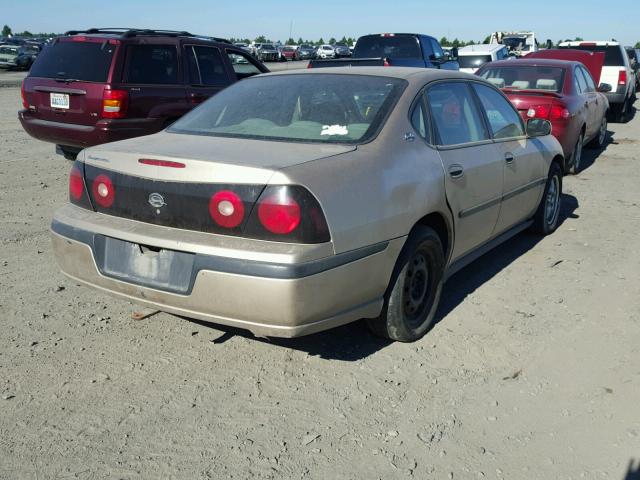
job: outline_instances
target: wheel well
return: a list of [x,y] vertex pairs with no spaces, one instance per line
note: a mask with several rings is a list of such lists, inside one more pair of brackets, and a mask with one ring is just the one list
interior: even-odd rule
[[417,225],[428,226],[434,230],[438,235],[444,248],[445,258],[448,258],[449,250],[451,243],[450,239],[451,237],[451,230],[443,215],[435,212],[422,217],[416,224]]
[[564,166],[564,159],[561,155],[557,155],[557,156],[553,158],[552,163],[556,163],[563,171],[565,171]]

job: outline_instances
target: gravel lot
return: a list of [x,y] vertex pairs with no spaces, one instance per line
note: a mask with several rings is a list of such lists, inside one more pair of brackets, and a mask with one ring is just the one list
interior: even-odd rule
[[0,88],[0,401],[0,479],[157,479],[258,478],[361,479],[392,478],[449,479],[624,479],[629,461],[640,456],[640,240],[640,168],[640,115],[627,124],[612,124],[612,142],[599,155],[587,150],[588,168],[578,176],[566,178],[562,225],[555,234],[544,239],[522,233],[449,280],[437,326],[422,340],[413,344],[389,344],[370,335],[360,323],[301,339],[271,341],[161,313],[139,322],[130,317],[137,307],[66,280],[53,262],[48,230],[53,210],[66,202],[69,163],[54,154],[54,146],[28,137],[18,123],[19,87]]

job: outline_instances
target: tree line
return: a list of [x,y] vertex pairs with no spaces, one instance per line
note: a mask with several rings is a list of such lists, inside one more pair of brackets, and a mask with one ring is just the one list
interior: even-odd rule
[[[306,40],[301,37],[296,40],[290,38],[283,44],[290,45],[313,45],[318,46],[327,43],[332,45],[338,43],[352,45],[358,39],[355,37],[348,37],[344,36],[339,40],[333,37],[329,38],[326,42],[322,37],[317,40]],[[445,47],[454,47],[458,48],[474,44],[489,44],[491,36],[487,36],[483,41],[467,41],[456,38],[450,40],[446,37],[440,38],[440,44]],[[30,37],[54,37],[60,34],[52,33],[34,33],[27,31],[13,33],[11,28],[7,25],[3,26],[1,34],[4,37],[15,36],[27,38]],[[230,38],[231,43],[284,43],[278,40],[276,41],[261,35],[252,40],[248,38]],[[555,42],[548,38],[544,44],[548,47],[557,47],[562,41],[583,41],[582,37],[577,37],[572,40],[571,39],[559,40]],[[637,41],[634,48],[640,48],[640,41]]]

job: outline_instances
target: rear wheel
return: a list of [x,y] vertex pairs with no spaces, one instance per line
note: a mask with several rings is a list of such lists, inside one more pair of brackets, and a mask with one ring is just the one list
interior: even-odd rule
[[603,148],[606,142],[608,124],[606,115],[604,115],[601,122],[599,129],[598,134],[587,146],[590,148],[597,149]]
[[397,261],[386,293],[384,306],[381,314],[378,318],[368,320],[369,327],[377,335],[397,341],[411,342],[423,337],[432,326],[442,291],[445,261],[443,248],[439,237],[434,230],[428,227],[418,226],[410,235]]
[[73,161],[75,161],[80,150],[72,147],[69,147],[60,145],[56,145],[56,153],[63,155],[65,159]]
[[534,218],[534,222],[532,229],[538,233],[545,235],[553,233],[557,227],[559,222],[559,215],[561,207],[562,191],[562,170],[555,161],[551,166],[545,188],[544,193]]
[[581,165],[582,154],[584,139],[584,134],[580,133],[573,151],[572,158],[572,162],[569,170],[571,174],[575,174],[579,173]]

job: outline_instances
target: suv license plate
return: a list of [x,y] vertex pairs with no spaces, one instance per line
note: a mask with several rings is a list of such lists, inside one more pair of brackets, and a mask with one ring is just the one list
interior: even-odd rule
[[69,95],[60,93],[50,93],[50,105],[52,108],[65,109],[69,109]]

